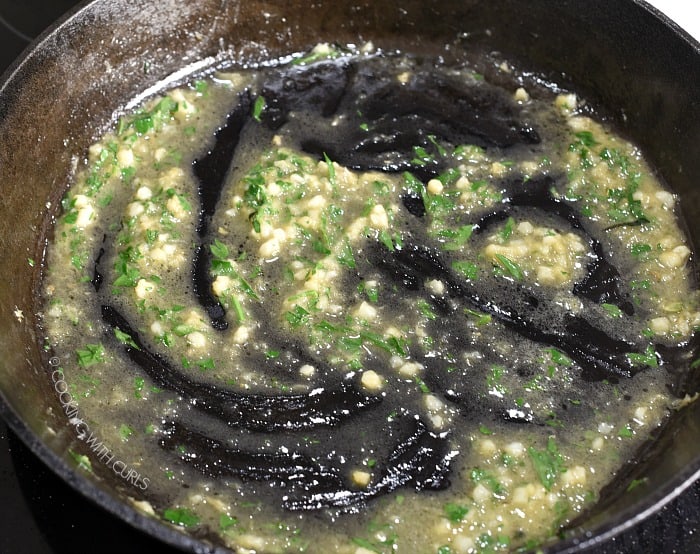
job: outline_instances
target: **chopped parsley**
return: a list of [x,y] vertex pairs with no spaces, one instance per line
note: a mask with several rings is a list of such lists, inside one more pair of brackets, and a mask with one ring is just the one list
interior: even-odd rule
[[518,264],[501,254],[496,254],[495,257],[498,262],[505,270],[510,276],[519,281],[524,279],[524,273]]
[[88,344],[81,348],[77,349],[76,352],[78,364],[82,367],[88,367],[104,361],[105,351],[102,344]]
[[446,503],[443,510],[446,518],[453,523],[458,523],[462,521],[469,511],[469,507],[463,504],[455,503]]
[[168,508],[163,513],[163,518],[172,523],[184,527],[194,527],[200,524],[200,518],[192,511],[186,508]]
[[542,484],[548,492],[552,487],[559,475],[566,470],[563,458],[559,452],[554,437],[549,436],[546,448],[541,450],[529,446],[528,452],[534,468]]

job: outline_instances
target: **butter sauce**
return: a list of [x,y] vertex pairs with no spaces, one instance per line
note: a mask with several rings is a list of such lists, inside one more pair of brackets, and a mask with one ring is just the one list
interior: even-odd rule
[[[125,118],[96,144],[65,197],[47,257],[44,288],[46,341],[87,422],[121,458],[149,479],[148,489],[132,491],[137,507],[238,552],[432,552],[441,554],[528,549],[555,535],[586,509],[677,401],[669,387],[692,360],[691,339],[700,319],[689,269],[690,249],[675,217],[676,198],[660,184],[636,148],[579,111],[576,96],[522,88],[510,68],[499,79],[513,86],[493,85],[468,64],[449,66],[407,55],[348,50],[319,45],[308,57],[256,70],[221,72],[170,91]],[[99,458],[84,464],[99,477]]]

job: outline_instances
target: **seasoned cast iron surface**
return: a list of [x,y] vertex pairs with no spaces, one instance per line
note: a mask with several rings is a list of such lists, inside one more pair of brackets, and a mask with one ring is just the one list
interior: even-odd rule
[[[6,427],[4,423],[0,423],[0,488],[5,506],[0,523],[0,553],[28,552],[34,554],[73,554],[93,551],[97,546],[103,554],[143,553],[147,554],[163,551],[158,543],[93,505],[58,478],[37,459]],[[696,484],[659,513],[591,553],[610,554],[665,553],[689,554],[700,551],[700,484]]]
[[[0,553],[21,551],[42,554],[69,552],[87,552],[97,548],[103,553],[159,551],[158,543],[93,505],[48,470],[2,423],[0,427],[0,487],[5,505],[4,515],[0,520]],[[656,515],[596,550],[602,554],[636,552],[677,552],[681,554],[700,551],[700,484],[696,484]],[[0,71],[4,69],[27,44],[27,39],[35,35],[55,17],[78,2],[74,0],[28,0],[20,4],[9,0],[0,0]]]

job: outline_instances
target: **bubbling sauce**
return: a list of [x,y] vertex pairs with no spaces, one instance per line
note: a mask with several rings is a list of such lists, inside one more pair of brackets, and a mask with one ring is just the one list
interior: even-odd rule
[[[676,197],[661,185],[637,148],[582,111],[578,98],[537,85],[525,91],[511,66],[499,64],[497,86],[466,62],[448,65],[414,56],[319,46],[307,56],[253,70],[213,72],[147,102],[96,143],[65,196],[47,256],[43,319],[47,344],[83,418],[103,444],[149,481],[130,493],[137,508],[239,552],[430,552],[443,554],[532,548],[553,536],[593,504],[602,489],[678,402],[673,386],[692,361],[691,338],[700,318],[689,266],[691,252],[676,217]],[[99,477],[105,459],[76,447],[76,460]]]

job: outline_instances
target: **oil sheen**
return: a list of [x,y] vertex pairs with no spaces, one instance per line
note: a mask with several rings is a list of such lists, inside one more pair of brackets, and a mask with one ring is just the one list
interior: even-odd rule
[[[318,45],[312,52],[258,69],[212,71],[146,102],[91,146],[63,200],[45,262],[43,325],[47,345],[87,427],[129,469],[123,483],[136,508],[236,552],[451,553],[507,551],[534,547],[556,536],[595,502],[601,490],[678,404],[682,380],[693,359],[692,337],[700,319],[691,271],[691,249],[678,221],[676,196],[662,185],[637,148],[592,116],[592,110],[577,95],[526,80],[504,60],[445,62],[404,54]],[[113,470],[104,456],[76,437],[75,460],[98,479]]]

